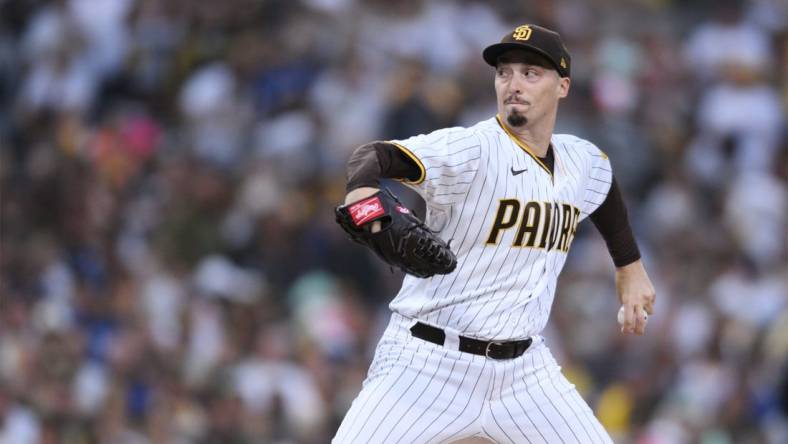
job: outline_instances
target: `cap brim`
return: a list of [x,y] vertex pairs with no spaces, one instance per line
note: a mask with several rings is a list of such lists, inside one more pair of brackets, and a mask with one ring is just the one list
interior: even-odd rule
[[560,73],[561,71],[554,60],[544,51],[536,47],[526,43],[515,43],[505,42],[491,45],[484,49],[482,56],[486,63],[492,66],[497,66],[497,60],[499,56],[507,51],[517,49],[530,51],[538,54],[544,57],[553,67],[553,69]]

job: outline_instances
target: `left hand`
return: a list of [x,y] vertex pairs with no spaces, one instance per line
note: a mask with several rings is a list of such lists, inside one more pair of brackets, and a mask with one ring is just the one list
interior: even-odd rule
[[456,268],[457,260],[448,243],[431,230],[407,208],[387,189],[377,190],[368,188],[362,193],[367,197],[359,201],[352,201],[354,196],[352,191],[345,200],[351,203],[339,206],[335,210],[336,221],[352,240],[369,248],[390,266],[399,268],[405,273],[421,278],[428,278],[438,274],[449,274]]
[[630,264],[616,269],[615,277],[617,292],[621,303],[624,308],[624,322],[621,332],[640,335],[644,334],[647,321],[643,317],[643,311],[649,314],[653,314],[653,309],[656,297],[655,290],[644,268],[641,259]]

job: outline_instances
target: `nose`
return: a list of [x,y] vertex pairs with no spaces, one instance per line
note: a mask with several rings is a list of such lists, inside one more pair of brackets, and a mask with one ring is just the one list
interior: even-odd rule
[[511,92],[519,93],[523,93],[524,85],[525,81],[523,77],[519,75],[513,75],[509,86]]

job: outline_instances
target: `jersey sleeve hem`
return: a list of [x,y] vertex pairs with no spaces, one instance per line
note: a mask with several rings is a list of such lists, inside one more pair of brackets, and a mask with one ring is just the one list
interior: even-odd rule
[[402,179],[403,182],[408,184],[417,185],[421,184],[425,180],[426,176],[426,169],[424,165],[420,159],[410,150],[406,147],[396,142],[392,141],[387,141],[387,143],[390,143],[398,148],[412,160],[413,160],[418,167],[420,172],[418,179],[412,181],[407,179]]

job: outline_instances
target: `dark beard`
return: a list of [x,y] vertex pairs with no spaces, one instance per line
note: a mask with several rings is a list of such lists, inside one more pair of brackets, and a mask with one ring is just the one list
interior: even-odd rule
[[512,127],[519,127],[524,125],[527,123],[527,119],[524,115],[514,112],[507,116],[507,123]]

